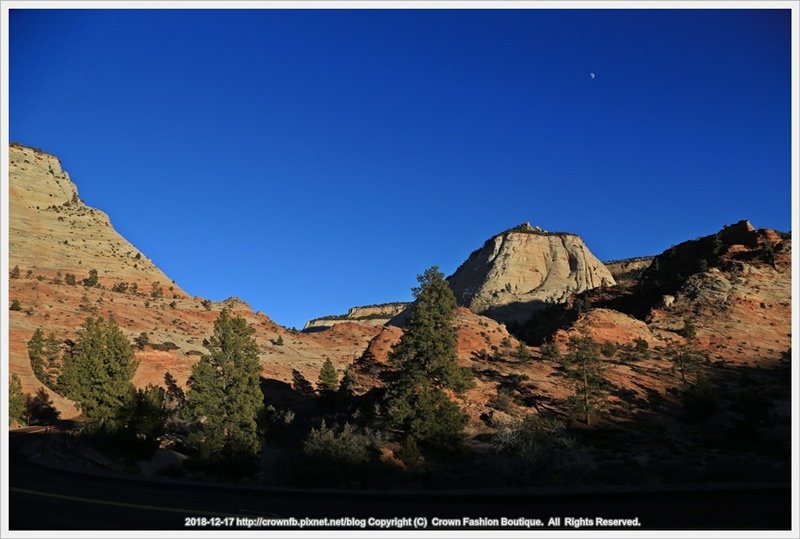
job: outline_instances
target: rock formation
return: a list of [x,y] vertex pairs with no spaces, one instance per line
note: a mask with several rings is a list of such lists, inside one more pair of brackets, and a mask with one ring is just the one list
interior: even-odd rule
[[407,308],[409,304],[402,302],[395,302],[393,303],[378,304],[366,306],[357,306],[348,310],[347,314],[341,315],[332,315],[316,318],[308,321],[303,328],[303,332],[313,332],[328,329],[337,324],[348,322],[374,327],[384,325]]
[[635,257],[631,258],[604,262],[604,264],[618,284],[633,284],[640,278],[642,274],[652,262],[654,257]]
[[[122,330],[131,340],[142,333],[147,333],[150,344],[134,350],[140,364],[133,381],[138,386],[163,383],[164,371],[170,371],[181,384],[188,378],[191,367],[205,351],[202,342],[211,334],[214,321],[222,308],[227,308],[246,319],[253,328],[262,353],[261,360],[263,377],[288,382],[292,381],[292,371],[296,370],[314,381],[323,362],[328,357],[339,370],[362,354],[367,344],[377,333],[377,329],[355,324],[340,324],[331,331],[306,335],[283,328],[238,298],[212,302],[199,296],[191,297],[149,260],[147,256],[115,231],[105,213],[81,202],[77,188],[54,155],[36,149],[15,144],[9,147],[9,269],[19,268],[19,276],[9,278],[9,301],[17,301],[21,310],[10,310],[8,343],[10,372],[20,377],[24,391],[32,394],[44,387],[33,374],[25,345],[37,327],[63,341],[76,339],[76,330],[88,316],[97,315],[114,318]],[[66,399],[45,388],[64,418],[76,416],[78,410]],[[98,282],[93,286],[83,285],[93,268],[98,272]],[[162,293],[153,295],[153,282],[157,282]]]
[[608,269],[591,253],[579,236],[567,233],[549,233],[526,223],[492,237],[471,255],[448,280],[459,305],[466,306],[475,312],[503,322],[523,322],[539,309],[553,303],[564,303],[571,294],[603,286],[611,286],[616,283]]
[[107,215],[98,209],[87,206],[81,200],[76,186],[62,167],[58,158],[48,153],[13,143],[9,150],[9,264],[12,269],[15,265],[51,278],[58,272],[72,273],[80,279],[85,278],[91,269],[96,269],[100,283],[123,281],[136,284],[148,293],[153,282],[159,283],[163,288],[172,287],[171,293],[186,295],[138,249],[115,231]]

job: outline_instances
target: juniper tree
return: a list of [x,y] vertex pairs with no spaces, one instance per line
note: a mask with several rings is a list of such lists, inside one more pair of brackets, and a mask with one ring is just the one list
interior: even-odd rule
[[435,265],[418,278],[420,285],[412,290],[416,301],[410,306],[404,334],[392,350],[389,359],[398,369],[397,379],[389,389],[389,415],[392,424],[410,436],[422,442],[443,447],[452,447],[460,443],[468,417],[444,390],[451,390],[459,395],[475,384],[470,369],[458,367],[456,352],[456,333],[452,325],[455,300],[452,291]]
[[128,419],[126,413],[129,408],[135,392],[132,380],[139,363],[134,358],[130,342],[117,325],[113,318],[107,320],[102,317],[90,317],[85,322],[80,331],[72,353],[64,357],[59,384],[68,398],[76,402],[82,413],[86,426],[93,430],[98,430],[108,433],[113,433],[123,428]]
[[199,460],[208,466],[236,473],[251,470],[262,445],[262,428],[264,412],[263,394],[260,388],[260,369],[257,344],[253,337],[254,329],[240,316],[232,317],[227,309],[223,309],[215,322],[213,333],[205,343],[208,352],[193,366],[187,394],[186,408],[188,416],[193,422],[193,429],[189,439],[199,447]]
[[589,335],[582,335],[578,337],[571,337],[569,343],[569,352],[561,359],[565,374],[574,381],[574,393],[570,400],[574,408],[584,416],[587,426],[591,424],[591,417],[592,413],[602,410],[604,404],[602,390],[605,380],[605,366],[600,357],[600,346]]
[[160,283],[156,281],[151,282],[151,287],[150,298],[163,298],[163,289]]
[[90,269],[89,274],[87,278],[83,280],[83,285],[86,287],[93,287],[97,286],[98,282],[98,273],[96,269]]
[[133,339],[135,345],[139,350],[143,350],[149,343],[149,336],[147,332],[142,332]]

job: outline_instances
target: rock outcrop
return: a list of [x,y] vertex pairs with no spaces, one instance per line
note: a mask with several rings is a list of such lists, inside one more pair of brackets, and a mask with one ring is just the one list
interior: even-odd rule
[[473,311],[503,322],[523,322],[540,309],[554,303],[563,303],[573,294],[598,287],[615,285],[615,281],[608,269],[591,253],[579,236],[567,233],[549,233],[526,223],[497,235],[490,239],[467,259],[448,280],[459,305],[468,307]]
[[349,322],[373,327],[382,326],[401,313],[408,307],[409,303],[399,302],[354,307],[348,310],[347,314],[326,316],[313,319],[307,322],[302,331],[309,332],[321,331],[345,322]]

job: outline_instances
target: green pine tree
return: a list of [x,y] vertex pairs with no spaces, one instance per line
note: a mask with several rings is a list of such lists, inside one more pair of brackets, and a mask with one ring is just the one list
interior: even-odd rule
[[352,369],[352,364],[347,366],[344,372],[338,388],[338,393],[343,399],[347,399],[353,396],[356,387],[356,383]]
[[166,421],[166,429],[179,429],[183,427],[182,416],[186,400],[185,392],[178,384],[176,379],[170,372],[166,372],[164,378],[164,384],[166,388],[164,400],[165,406],[165,410],[167,414]]
[[34,332],[31,338],[27,343],[28,354],[32,370],[36,378],[47,386],[47,375],[45,369],[45,342],[44,333],[41,328],[37,328]]
[[517,359],[521,361],[526,361],[532,357],[528,348],[524,343],[520,341],[514,355]]
[[137,389],[129,412],[128,427],[140,443],[151,450],[156,448],[158,444],[158,437],[164,433],[167,414],[164,389],[159,386],[150,384],[143,388]]
[[128,420],[128,413],[135,391],[131,381],[139,364],[134,358],[130,342],[113,319],[106,320],[102,317],[90,317],[85,322],[80,332],[72,354],[65,356],[59,385],[68,397],[77,403],[82,412],[85,424],[89,429],[113,433],[123,428]]
[[687,384],[687,375],[695,374],[700,368],[701,363],[707,358],[702,351],[696,349],[692,346],[693,340],[685,344],[679,344],[671,343],[665,350],[667,356],[673,364],[673,370],[677,370],[680,374],[682,383]]
[[339,381],[337,372],[333,364],[330,359],[326,359],[320,371],[317,385],[318,391],[322,394],[331,394],[336,392],[339,387]]
[[186,398],[186,408],[188,416],[194,423],[190,439],[199,447],[199,460],[209,466],[237,474],[251,471],[262,446],[262,427],[264,412],[264,400],[260,385],[260,367],[257,344],[253,337],[254,329],[240,316],[231,317],[229,310],[223,309],[215,323],[213,333],[206,345],[208,352],[193,366]]
[[26,397],[22,390],[21,382],[19,378],[16,374],[12,374],[10,379],[9,388],[9,424],[15,420],[20,424],[24,423]]
[[684,325],[681,332],[686,339],[691,343],[695,342],[697,335],[697,331],[695,323],[693,319],[689,318],[684,320]]
[[463,431],[468,417],[444,390],[451,390],[459,395],[475,384],[471,370],[458,366],[456,352],[456,333],[452,324],[455,299],[442,274],[435,265],[418,278],[420,286],[412,290],[416,299],[411,307],[404,334],[390,354],[390,361],[399,368],[398,377],[389,389],[389,416],[393,425],[421,442],[442,447],[452,447],[458,445],[463,438]]
[[574,394],[570,400],[574,408],[584,416],[587,426],[591,424],[591,415],[602,410],[604,406],[604,402],[602,390],[605,383],[605,366],[600,357],[600,345],[587,335],[582,335],[578,337],[571,337],[569,344],[569,353],[564,356],[562,362],[566,375],[574,381]]
[[46,361],[44,366],[46,375],[45,385],[53,391],[58,391],[58,380],[60,375],[62,363],[61,362],[61,343],[52,331],[44,342],[44,357]]

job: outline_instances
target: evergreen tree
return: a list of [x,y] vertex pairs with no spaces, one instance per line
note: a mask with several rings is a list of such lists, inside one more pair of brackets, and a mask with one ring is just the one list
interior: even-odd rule
[[97,286],[98,282],[98,273],[96,269],[90,269],[89,274],[87,278],[83,280],[83,285],[86,287],[93,287]]
[[199,460],[208,465],[236,473],[251,470],[262,445],[262,427],[264,412],[264,399],[260,387],[260,368],[257,344],[253,337],[254,329],[240,316],[232,317],[227,309],[223,309],[215,323],[213,333],[205,345],[208,350],[192,368],[186,405],[188,415],[194,422],[190,439],[199,447]]
[[163,298],[163,289],[160,283],[156,281],[151,283],[151,287],[150,298]]
[[36,378],[41,382],[47,386],[47,376],[45,370],[45,364],[44,360],[45,354],[45,344],[44,333],[41,328],[37,328],[34,332],[31,338],[27,343],[28,354],[32,370]]
[[475,383],[470,370],[457,366],[456,347],[456,334],[452,324],[455,299],[442,274],[435,265],[418,278],[420,286],[412,290],[416,299],[411,307],[404,334],[390,354],[390,361],[399,368],[397,381],[389,388],[389,414],[392,424],[417,440],[442,447],[452,447],[460,443],[468,417],[444,390],[448,389],[460,395]]
[[561,361],[561,353],[557,345],[553,342],[549,342],[545,341],[540,348],[540,354],[542,359],[550,361]]
[[598,411],[602,410],[604,403],[602,393],[602,389],[605,382],[605,366],[600,357],[600,346],[589,335],[582,335],[578,337],[572,337],[569,344],[570,352],[563,357],[562,365],[567,376],[574,381],[575,391],[571,401],[575,409],[584,416],[587,425],[591,425],[591,414]]
[[149,336],[147,332],[142,332],[133,339],[134,343],[139,350],[143,350],[149,343]]
[[9,275],[10,279],[19,279],[20,277],[20,270],[18,265],[15,265],[13,269],[11,271]]
[[61,343],[52,331],[44,342],[44,351],[46,379],[45,385],[52,390],[57,391],[58,387],[58,380],[60,375],[62,363],[61,362]]
[[10,423],[16,420],[19,424],[24,422],[24,418],[26,397],[23,392],[20,379],[16,374],[12,374],[10,379],[9,388],[9,423]]
[[526,361],[532,357],[528,348],[524,343],[520,341],[514,355],[517,359],[521,361]]
[[186,400],[185,392],[179,386],[176,379],[170,372],[166,372],[164,378],[164,383],[166,387],[165,400],[165,409],[167,413],[166,428],[172,429],[182,428],[181,414],[184,408]]
[[692,345],[692,340],[687,344],[670,344],[666,349],[666,354],[673,364],[673,370],[677,370],[680,374],[681,380],[684,384],[687,382],[687,376],[696,373],[699,368],[701,363],[707,358],[701,351],[695,349]]
[[317,385],[318,391],[322,394],[333,394],[338,390],[339,384],[338,374],[330,359],[326,359],[320,371]]
[[351,367],[353,365],[348,365],[344,372],[341,380],[339,385],[338,392],[343,399],[347,399],[353,396],[356,383]]
[[308,395],[314,395],[314,388],[312,384],[300,371],[296,369],[292,369],[292,388],[297,392],[301,394]]
[[697,335],[696,330],[696,326],[694,322],[691,318],[684,319],[684,325],[682,331],[683,336],[691,343],[695,342]]
[[139,364],[134,358],[130,343],[113,319],[106,320],[102,317],[89,317],[81,329],[72,354],[64,357],[60,385],[67,397],[76,402],[81,410],[86,424],[91,429],[112,433],[121,429],[127,421],[127,413],[135,393],[134,387],[131,381]]
[[167,411],[165,407],[165,392],[163,388],[152,384],[143,388],[137,389],[129,413],[128,427],[131,433],[146,447],[150,449],[157,447],[158,439],[164,432]]

